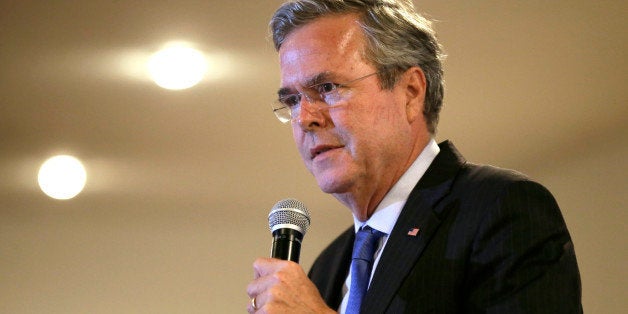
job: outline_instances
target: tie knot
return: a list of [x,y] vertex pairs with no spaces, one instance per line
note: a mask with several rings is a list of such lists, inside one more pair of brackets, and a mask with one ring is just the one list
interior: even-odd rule
[[365,226],[358,231],[356,235],[356,239],[354,243],[353,255],[352,258],[355,259],[361,259],[369,262],[373,262],[374,255],[377,248],[377,241],[385,234],[381,232],[368,226]]

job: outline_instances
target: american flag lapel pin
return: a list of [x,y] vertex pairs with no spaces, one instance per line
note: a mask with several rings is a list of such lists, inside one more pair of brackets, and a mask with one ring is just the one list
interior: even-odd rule
[[413,228],[408,231],[407,235],[410,236],[416,237],[418,234],[420,230],[419,228]]

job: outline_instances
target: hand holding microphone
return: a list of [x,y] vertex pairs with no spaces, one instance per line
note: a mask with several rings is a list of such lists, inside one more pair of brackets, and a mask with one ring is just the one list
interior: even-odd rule
[[254,273],[254,279],[247,287],[247,293],[251,299],[247,307],[248,313],[254,313],[263,307],[265,313],[299,313],[303,312],[312,313],[336,313],[327,307],[316,287],[309,279],[303,270],[298,264],[302,240],[310,224],[310,213],[302,202],[292,199],[285,199],[276,203],[268,215],[269,225],[273,238],[271,253],[271,258],[259,258],[253,263]]

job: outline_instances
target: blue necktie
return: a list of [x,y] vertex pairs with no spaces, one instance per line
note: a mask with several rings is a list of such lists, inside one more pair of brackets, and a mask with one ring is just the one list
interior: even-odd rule
[[357,232],[353,249],[351,269],[351,282],[349,298],[345,314],[359,314],[361,304],[368,288],[378,240],[385,234],[370,227],[366,226]]

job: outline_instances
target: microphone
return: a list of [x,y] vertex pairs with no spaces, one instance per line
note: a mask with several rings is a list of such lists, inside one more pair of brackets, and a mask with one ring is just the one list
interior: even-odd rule
[[304,204],[297,200],[293,199],[285,199],[276,203],[268,215],[270,230],[273,236],[273,242],[271,252],[271,257],[286,260],[290,260],[298,264],[302,239],[310,225],[310,215],[308,210]]

